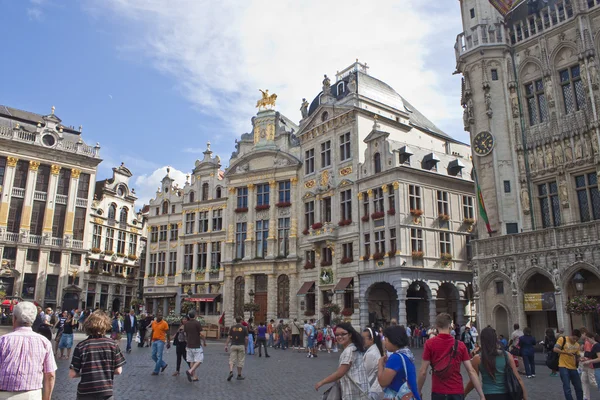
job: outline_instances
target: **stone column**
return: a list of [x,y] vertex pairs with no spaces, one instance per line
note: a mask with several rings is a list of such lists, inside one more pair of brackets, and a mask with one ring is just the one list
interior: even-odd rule
[[[71,238],[68,241],[72,248],[73,244],[72,241],[73,237],[74,219],[76,200],[79,178],[81,170],[76,169],[72,169],[69,187],[67,203],[65,226],[64,232],[65,236]],[[119,215],[114,216],[118,219]],[[65,241],[67,240],[65,237]]]
[[429,300],[429,314],[430,324],[431,326],[435,326],[435,322],[437,314],[436,312],[437,310],[436,304],[437,298],[437,294],[432,293],[432,297]]
[[[31,160],[29,163],[29,169],[24,199],[23,208],[21,216],[21,223],[20,227],[21,231],[29,231],[31,219],[32,209],[34,194],[38,171],[40,164],[39,162]],[[25,241],[28,236],[24,236]]]
[[7,157],[6,170],[5,168],[4,184],[1,189],[0,204],[0,234],[4,231],[7,226],[7,222],[10,203],[12,196],[12,192],[13,186],[16,166],[19,158],[13,157]]
[[289,295],[289,304],[290,318],[298,318],[298,320],[301,320],[301,316],[299,315],[298,300],[296,294],[299,289],[299,282],[297,272],[292,274],[288,274],[290,284]]
[[[564,292],[555,292],[555,299],[557,318],[558,328],[566,329],[565,330],[567,333],[570,326],[570,315],[565,312],[566,304],[566,296],[563,295]],[[524,326],[526,325],[521,325]]]
[[[302,206],[302,202],[301,198],[297,194],[297,190],[298,178],[293,177],[291,181],[290,197],[292,204],[290,207],[290,223],[289,246],[289,254],[288,258],[297,258],[298,227],[298,223],[297,214],[295,210]],[[296,204],[296,200],[300,203]]]
[[[44,307],[45,295],[45,289],[47,281],[47,270],[49,259],[50,250],[47,248],[42,248],[40,250],[36,283],[36,288],[35,299]],[[80,279],[84,279],[82,275]]]
[[267,259],[273,259],[279,255],[277,245],[277,235],[278,223],[276,201],[277,189],[277,182],[274,180],[269,181],[270,191],[269,198],[270,202],[269,215],[269,229],[267,243],[268,246]]
[[60,171],[61,167],[58,165],[51,165],[51,172],[49,180],[47,196],[46,209],[44,214],[43,233],[44,237],[42,243],[48,245],[50,244],[50,238],[52,235],[52,228],[54,215],[55,199],[58,182],[58,175]]
[[267,320],[280,318],[281,316],[278,315],[277,308],[278,291],[277,284],[277,274],[268,274],[268,284],[267,307]]

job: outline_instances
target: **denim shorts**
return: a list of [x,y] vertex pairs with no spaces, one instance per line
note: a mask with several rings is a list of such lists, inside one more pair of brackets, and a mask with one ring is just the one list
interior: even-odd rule
[[63,333],[60,339],[58,348],[62,349],[66,348],[68,349],[72,348],[73,344],[73,334],[65,334]]

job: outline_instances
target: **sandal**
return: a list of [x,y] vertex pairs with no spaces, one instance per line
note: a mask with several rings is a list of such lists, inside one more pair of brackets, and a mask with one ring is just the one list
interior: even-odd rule
[[174,376],[179,376],[180,374],[179,370],[178,372],[177,370],[176,372],[171,375]]

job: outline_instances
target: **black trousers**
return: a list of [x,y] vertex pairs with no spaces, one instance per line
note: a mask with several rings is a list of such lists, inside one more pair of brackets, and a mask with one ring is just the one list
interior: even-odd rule
[[140,336],[140,343],[137,344],[138,347],[142,347],[143,349],[145,341],[146,329],[141,329],[139,330]]
[[180,370],[181,363],[182,359],[185,360],[189,367],[191,367],[190,363],[187,361],[186,356],[186,343],[182,343],[184,344],[178,344],[176,347],[176,371],[179,372]]
[[431,400],[464,400],[465,397],[464,394],[444,394],[432,393]]
[[257,341],[257,346],[259,354],[260,356],[261,354],[261,346],[264,347],[265,352],[265,356],[268,356],[266,338],[258,338]]

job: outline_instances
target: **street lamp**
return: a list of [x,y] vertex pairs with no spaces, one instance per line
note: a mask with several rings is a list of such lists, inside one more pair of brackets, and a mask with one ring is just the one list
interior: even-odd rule
[[582,276],[580,272],[577,272],[573,279],[573,281],[575,285],[576,290],[579,294],[583,293],[583,288],[585,280],[583,276]]

